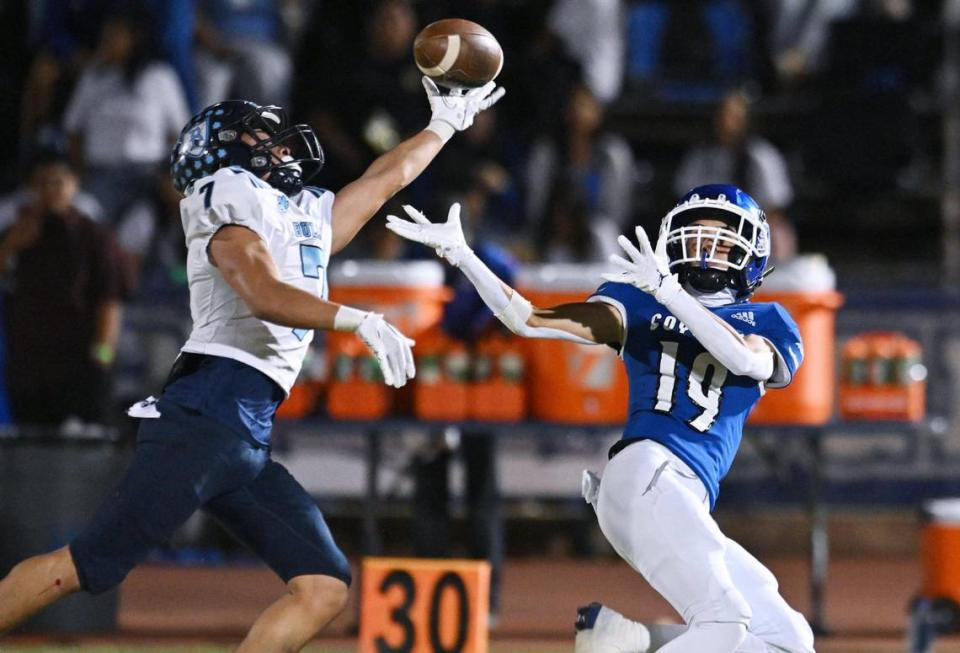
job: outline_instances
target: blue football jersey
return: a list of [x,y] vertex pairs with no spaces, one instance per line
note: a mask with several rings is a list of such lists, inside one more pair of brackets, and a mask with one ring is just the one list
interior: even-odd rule
[[[712,510],[719,492],[719,483],[729,470],[741,440],[744,423],[768,385],[745,376],[736,376],[723,367],[697,340],[686,326],[652,296],[628,284],[607,282],[601,286],[590,300],[607,302],[617,307],[625,318],[625,341],[621,350],[629,381],[629,411],[623,439],[647,438],[660,442],[688,464],[699,476],[708,490]],[[798,327],[783,307],[775,303],[739,303],[708,309],[744,335],[755,334],[769,340],[786,366],[785,385],[790,381],[802,361],[803,351]]]

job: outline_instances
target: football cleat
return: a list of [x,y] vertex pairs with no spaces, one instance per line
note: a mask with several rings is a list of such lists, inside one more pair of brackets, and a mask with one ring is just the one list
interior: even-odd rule
[[649,632],[643,625],[627,619],[615,611],[597,602],[578,608],[575,626],[575,653],[646,653],[650,644]]
[[603,607],[599,602],[593,602],[588,605],[577,608],[577,618],[574,625],[577,632],[593,628],[600,611]]

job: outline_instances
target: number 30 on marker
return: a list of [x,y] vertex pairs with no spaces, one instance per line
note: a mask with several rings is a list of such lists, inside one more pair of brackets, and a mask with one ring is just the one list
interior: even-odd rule
[[486,561],[380,558],[366,558],[363,562],[361,578],[361,601],[359,653],[486,653],[488,648],[488,625],[490,566]]

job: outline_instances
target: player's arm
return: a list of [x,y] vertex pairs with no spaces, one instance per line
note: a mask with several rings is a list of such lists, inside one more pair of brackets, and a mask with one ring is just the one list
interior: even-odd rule
[[770,342],[757,336],[743,336],[684,290],[676,275],[670,273],[666,262],[664,238],[658,244],[658,251],[654,252],[642,227],[636,227],[639,249],[625,236],[620,236],[618,242],[629,257],[629,261],[616,255],[611,255],[611,261],[622,270],[617,273],[603,274],[604,278],[616,282],[630,284],[652,295],[686,325],[704,348],[732,373],[766,382],[775,374],[777,356]]
[[326,301],[310,293],[283,282],[266,244],[254,231],[243,226],[229,225],[219,229],[211,238],[208,248],[209,257],[225,280],[257,318],[272,323],[293,328],[317,329],[356,332],[377,357],[386,383],[398,387],[414,376],[414,364],[410,347],[415,343],[383,320],[382,315],[355,309]]
[[323,300],[305,291],[281,281],[279,272],[265,243],[256,233],[246,227],[236,226],[224,226],[211,238],[208,251],[211,262],[218,268],[222,276],[258,319],[293,328],[320,329],[330,330],[334,328],[335,318],[340,306]]
[[[605,344],[619,348],[623,338],[623,327],[621,315],[612,305],[601,302],[582,302],[561,305],[549,308],[542,308],[531,305],[531,315],[518,335],[540,338],[559,338],[555,333],[560,332],[574,336],[575,341],[593,344]],[[520,296],[517,291],[513,289],[513,294]]]
[[11,260],[24,249],[34,244],[40,237],[42,225],[42,216],[35,211],[28,211],[21,214],[11,227],[0,235],[0,275],[6,274]]
[[348,244],[384,203],[418,177],[443,147],[443,141],[432,131],[426,129],[401,143],[375,160],[363,175],[336,193],[332,209],[332,252],[336,253]]
[[387,228],[405,238],[434,248],[440,256],[461,270],[496,317],[514,333],[524,337],[562,339],[587,344],[602,344],[619,345],[622,339],[622,318],[614,307],[601,303],[571,303],[548,308],[535,307],[518,292],[498,278],[476,255],[466,243],[460,222],[460,205],[455,203],[451,206],[446,223],[432,223],[420,212],[409,206],[403,207],[410,220],[388,215]]
[[113,363],[121,329],[122,319],[122,303],[117,299],[106,299],[97,306],[96,313],[96,325],[94,342],[90,353],[92,358],[99,364],[106,367]]
[[347,185],[336,194],[332,210],[332,252],[336,253],[345,247],[386,201],[417,178],[454,134],[469,127],[477,114],[496,103],[505,93],[503,88],[497,88],[494,82],[460,95],[441,95],[435,84],[424,76],[424,83],[431,109],[431,121],[425,129],[376,159],[359,179]]

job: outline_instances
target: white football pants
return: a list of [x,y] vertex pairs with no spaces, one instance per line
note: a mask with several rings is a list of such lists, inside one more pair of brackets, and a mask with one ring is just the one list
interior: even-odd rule
[[813,633],[803,616],[791,608],[779,594],[777,581],[771,572],[737,543],[725,537],[709,512],[709,500],[704,484],[684,462],[659,443],[646,439],[624,448],[606,465],[595,506],[601,530],[619,555],[646,579],[652,587],[670,603],[688,625],[687,631],[658,650],[664,653],[720,653],[776,651],[794,653],[813,653]]

